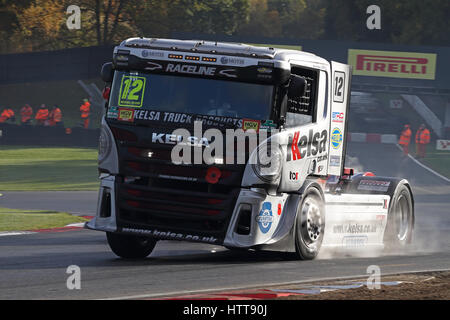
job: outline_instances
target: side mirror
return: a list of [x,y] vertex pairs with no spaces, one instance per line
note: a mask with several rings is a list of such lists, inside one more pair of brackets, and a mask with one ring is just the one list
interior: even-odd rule
[[102,80],[107,83],[111,83],[113,80],[114,72],[113,67],[111,62],[107,63],[106,63],[102,66],[101,75]]
[[295,75],[291,75],[290,81],[287,94],[289,99],[293,99],[297,98],[302,97],[306,94],[307,84],[306,80],[302,77]]

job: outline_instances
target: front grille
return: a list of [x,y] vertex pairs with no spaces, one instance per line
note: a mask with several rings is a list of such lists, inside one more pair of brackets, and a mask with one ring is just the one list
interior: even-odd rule
[[189,191],[180,184],[173,184],[172,188],[140,186],[139,185],[118,184],[118,222],[120,227],[166,230],[177,232],[202,235],[210,235],[219,238],[224,237],[240,189],[230,189],[225,193],[194,191],[192,189],[207,189],[207,187],[200,188],[196,186]]
[[[224,239],[239,192],[245,165],[218,165],[221,175],[216,184],[208,183],[207,179],[208,165],[176,165],[171,162],[170,152],[173,145],[152,144],[147,141],[126,141],[115,139],[119,150],[119,165],[120,175],[116,180],[116,217],[119,228],[126,228],[150,230],[167,231],[203,236],[212,236],[218,239]],[[137,137],[143,136],[136,133]]]

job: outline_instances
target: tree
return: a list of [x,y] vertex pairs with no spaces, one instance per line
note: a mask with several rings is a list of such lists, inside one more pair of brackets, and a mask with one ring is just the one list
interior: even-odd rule
[[225,34],[234,34],[238,28],[247,18],[249,8],[247,0],[212,0],[208,1],[194,0],[175,0],[171,3],[167,18],[170,23],[170,29],[173,31],[178,31],[200,33]]
[[138,0],[84,0],[80,2],[83,15],[83,21],[86,25],[88,34],[92,37],[93,32],[95,35],[95,40],[97,45],[103,45],[112,44],[122,40],[125,37],[134,35],[136,29],[134,25],[134,17],[142,8],[142,6]]
[[23,7],[12,5],[11,8],[15,15],[17,20],[17,27],[15,31],[15,34],[27,41],[27,47],[31,50],[44,48],[49,49],[54,49],[58,48],[57,42],[59,38],[58,36],[64,21],[64,14],[62,2],[55,0],[36,0],[27,7]]
[[381,9],[382,29],[374,31],[366,29],[366,21],[368,17],[366,10],[369,5],[373,4],[373,1],[367,0],[328,0],[327,11],[325,18],[325,32],[322,38],[331,39],[361,41],[370,41],[417,45],[433,45],[448,46],[450,43],[450,21],[448,17],[450,16],[450,2],[447,0],[378,0],[377,3]]
[[269,6],[268,0],[249,0],[249,15],[248,22],[240,27],[239,34],[244,35],[255,35],[269,37],[276,37],[281,35],[282,26],[281,24],[279,12],[275,9],[270,9]]
[[[79,0],[75,3],[71,0],[0,0],[0,53],[59,49],[73,47],[116,44],[126,38],[135,36],[158,37],[169,37],[174,31],[178,32],[257,36],[280,38],[348,40],[353,41],[370,41],[405,44],[450,46],[450,0],[377,0],[376,4],[381,7],[382,30],[368,30],[366,26],[367,15],[365,9],[374,2],[370,0],[170,0]],[[67,7],[73,3],[81,7],[81,30],[67,30],[66,21],[69,16],[66,12]]]

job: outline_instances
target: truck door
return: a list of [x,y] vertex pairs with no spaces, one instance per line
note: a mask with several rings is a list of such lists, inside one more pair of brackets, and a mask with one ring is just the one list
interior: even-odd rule
[[345,160],[347,136],[348,119],[349,113],[348,115],[351,93],[350,94],[352,73],[351,66],[339,63],[333,61],[331,64],[332,70],[331,103],[331,109],[330,130],[328,174],[333,175],[341,176],[343,172]]

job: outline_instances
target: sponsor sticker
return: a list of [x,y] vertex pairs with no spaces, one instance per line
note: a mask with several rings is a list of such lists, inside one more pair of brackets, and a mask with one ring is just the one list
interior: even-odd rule
[[118,117],[119,112],[118,107],[110,107],[108,110],[107,114],[107,118],[113,119],[117,119]]
[[341,157],[337,156],[332,156],[334,155],[330,156],[330,166],[335,167],[340,167],[341,165]]
[[344,121],[344,113],[340,112],[333,112],[332,115],[332,122],[337,123],[343,123]]
[[406,52],[377,51],[373,50],[358,50],[350,49],[348,56],[348,64],[353,66],[353,75],[399,78],[423,79],[430,80],[435,80],[437,55],[428,53]]
[[277,212],[278,216],[281,216],[283,208],[282,204],[280,202],[278,205]]
[[273,69],[265,67],[260,67],[256,70],[260,73],[265,74],[272,74],[273,70]]
[[289,175],[289,179],[292,181],[298,181],[299,179],[299,173],[297,172],[290,172]]
[[275,129],[277,126],[274,122],[273,120],[266,120],[261,123],[261,125],[260,129],[268,130],[270,131],[271,129]]
[[165,54],[163,51],[159,51],[143,50],[142,53],[142,57],[147,58],[147,57],[151,57],[164,58]]
[[368,238],[367,236],[347,236],[343,238],[343,246],[353,248],[365,246],[367,244]]
[[241,58],[231,57],[227,57],[225,56],[220,59],[220,62],[225,65],[229,64],[236,65],[243,65],[245,64],[245,60]]
[[336,128],[332,130],[331,137],[331,143],[333,148],[335,149],[339,149],[341,145],[343,140],[343,136],[341,130],[340,130],[337,128]]
[[392,182],[387,181],[367,180],[361,180],[358,187],[358,190],[372,191],[385,192],[387,191],[391,183]]
[[246,131],[250,130],[254,130],[258,133],[261,125],[261,121],[247,119],[243,119],[243,130]]
[[116,118],[120,121],[129,122],[134,122],[134,114],[135,110],[133,109],[123,108],[119,108],[118,111],[118,118]]
[[272,225],[273,221],[272,205],[270,202],[267,202],[263,203],[262,208],[259,214],[256,218],[256,220],[260,229],[262,233],[266,234],[270,229]]
[[376,233],[377,231],[377,225],[371,224],[370,224],[349,223],[347,224],[334,225],[333,228],[333,233],[340,234],[355,234],[372,233]]
[[450,140],[437,140],[437,150],[444,151],[450,151]]
[[135,120],[146,121],[153,121],[171,123],[192,124],[196,121],[200,121],[207,125],[222,124],[232,124],[238,127],[242,127],[242,119],[228,117],[222,116],[198,115],[182,113],[157,111],[152,110],[136,109],[135,112]]
[[167,239],[178,240],[193,241],[210,243],[214,243],[218,242],[218,239],[211,236],[205,236],[185,234],[175,232],[167,231],[163,231],[146,229],[124,228],[123,227],[122,232],[129,233],[138,234],[142,235],[149,236],[160,239]]

